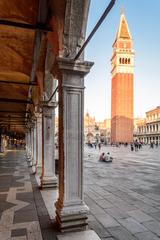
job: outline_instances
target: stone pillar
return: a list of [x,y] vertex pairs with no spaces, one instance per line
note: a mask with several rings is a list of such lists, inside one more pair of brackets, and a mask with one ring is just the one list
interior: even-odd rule
[[28,138],[27,142],[28,140],[27,149],[27,157],[29,165],[30,167],[31,155],[31,130],[29,127],[28,132]]
[[33,173],[36,173],[36,169],[37,157],[37,145],[36,147],[37,143],[37,123],[35,120],[33,130],[33,154],[32,169]]
[[4,152],[3,151],[3,147],[2,136],[0,132],[0,153]]
[[83,146],[84,142],[83,137],[84,106],[84,76],[89,72],[91,67],[94,63],[86,62],[75,62],[68,59],[58,58],[58,63],[62,78],[59,81],[59,198],[55,204],[56,208],[56,219],[60,229],[62,232],[74,229],[77,230],[81,230],[86,228],[87,222],[86,222],[89,209],[87,205],[83,202]]
[[43,114],[39,113],[37,115],[37,129],[36,127],[37,131],[37,145],[36,143],[37,147],[37,158],[36,171],[39,176],[39,178],[42,174],[42,115]]
[[32,168],[33,162],[33,146],[34,148],[33,143],[33,125],[30,129],[30,157],[29,166],[31,166]]
[[42,121],[42,167],[41,186],[43,188],[51,188],[49,187],[56,188],[57,186],[57,178],[55,174],[55,167],[54,152],[53,150],[55,146],[54,145],[54,135],[53,120],[53,116],[52,112],[55,106],[54,107],[54,103],[47,104],[47,102],[43,102],[42,105],[43,110]]
[[28,130],[25,134],[26,150],[26,153],[28,159],[29,157],[29,133]]

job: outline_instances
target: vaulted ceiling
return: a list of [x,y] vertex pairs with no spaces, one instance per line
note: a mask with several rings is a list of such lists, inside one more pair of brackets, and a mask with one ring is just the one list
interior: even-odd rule
[[[64,5],[65,1],[61,0],[57,1],[51,0],[52,1],[42,0],[14,0],[10,1],[2,0],[0,2],[0,128],[6,127],[10,130],[17,131],[25,131],[26,117],[29,117],[28,112],[34,105],[34,98],[33,94],[38,90],[37,71],[43,67],[45,56],[45,33],[52,31],[47,24],[48,22],[48,17],[54,9],[54,15],[61,15],[64,11]],[[52,6],[49,12],[48,4]]]

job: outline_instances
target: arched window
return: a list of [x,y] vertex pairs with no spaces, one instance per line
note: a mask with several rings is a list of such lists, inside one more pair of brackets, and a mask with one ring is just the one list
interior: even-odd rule
[[124,58],[122,58],[122,64],[124,64]]
[[130,57],[128,60],[128,64],[130,64]]
[[127,58],[125,58],[125,64],[127,64],[128,60],[127,62]]
[[120,57],[119,61],[120,65],[122,63],[122,59]]

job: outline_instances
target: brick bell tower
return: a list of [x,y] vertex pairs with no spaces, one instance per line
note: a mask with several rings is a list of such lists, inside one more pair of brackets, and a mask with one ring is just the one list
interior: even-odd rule
[[112,65],[112,71],[111,69],[112,79],[111,102],[111,143],[117,143],[121,142],[124,143],[129,143],[133,141],[133,91],[134,69],[134,51],[132,47],[132,38],[128,26],[124,13],[122,11],[120,18],[119,28],[117,33],[116,38],[113,44],[113,53],[111,61]]

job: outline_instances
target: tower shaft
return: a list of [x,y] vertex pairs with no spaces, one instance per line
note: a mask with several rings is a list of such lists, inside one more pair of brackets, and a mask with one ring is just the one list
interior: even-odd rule
[[111,142],[114,143],[122,142],[123,143],[128,142],[128,143],[133,141],[133,107],[134,109],[133,102],[134,98],[133,94],[134,74],[134,51],[132,47],[132,38],[123,12],[121,15],[120,22],[118,30],[115,41],[113,45],[113,53],[111,61],[112,65],[112,86],[111,113]]

